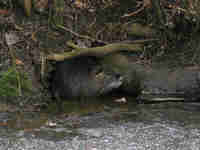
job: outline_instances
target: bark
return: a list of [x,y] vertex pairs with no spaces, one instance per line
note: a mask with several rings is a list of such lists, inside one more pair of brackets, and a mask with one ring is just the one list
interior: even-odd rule
[[118,52],[123,51],[128,51],[132,52],[141,51],[143,50],[143,44],[135,44],[119,43],[109,44],[104,46],[91,48],[80,48],[76,46],[76,45],[72,43],[68,43],[68,45],[74,49],[73,51],[60,54],[51,54],[47,56],[47,60],[63,61],[64,59],[75,58],[73,57],[84,56],[90,56],[103,57],[109,54]]

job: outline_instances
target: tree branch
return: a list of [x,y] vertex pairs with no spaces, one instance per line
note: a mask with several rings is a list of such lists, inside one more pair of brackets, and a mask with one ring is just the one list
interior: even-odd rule
[[47,56],[48,61],[49,60],[62,61],[62,60],[76,57],[81,56],[91,56],[102,57],[109,54],[114,53],[121,51],[128,51],[132,52],[141,51],[143,50],[143,44],[132,44],[120,43],[108,44],[108,45],[90,48],[81,48],[77,47],[74,43],[68,42],[68,46],[69,46],[75,49],[74,50],[70,52],[66,52],[61,54],[51,54]]

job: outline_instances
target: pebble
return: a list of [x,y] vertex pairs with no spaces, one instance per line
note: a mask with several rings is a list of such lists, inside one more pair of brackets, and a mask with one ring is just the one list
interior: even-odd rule
[[82,134],[94,137],[99,137],[103,136],[103,130],[99,128],[91,129],[87,129],[83,128],[85,129],[81,128],[83,129],[79,129],[79,132]]

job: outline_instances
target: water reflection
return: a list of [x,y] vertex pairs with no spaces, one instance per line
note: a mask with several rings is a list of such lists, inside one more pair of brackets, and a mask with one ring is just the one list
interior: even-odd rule
[[200,112],[200,103],[167,102],[163,103],[147,104],[137,104],[134,99],[129,98],[129,101],[123,102],[114,101],[117,99],[115,98],[107,99],[93,99],[92,100],[84,99],[80,101],[66,101],[62,103],[62,111],[58,110],[61,107],[56,104],[52,104],[46,109],[42,112],[18,112],[12,113],[0,112],[0,136],[6,135],[7,136],[15,134],[15,136],[23,136],[28,133],[32,135],[45,138],[47,134],[48,137],[54,139],[56,138],[61,139],[68,136],[76,136],[80,134],[76,129],[83,128],[104,128],[108,125],[112,124],[119,125],[125,127],[127,123],[131,124],[132,128],[145,127],[141,129],[143,130],[138,130],[139,132],[150,131],[152,126],[158,132],[169,132],[175,136],[179,136],[177,130],[179,130],[185,134],[185,129],[194,130],[194,129],[199,131],[200,127],[200,118],[199,120]]

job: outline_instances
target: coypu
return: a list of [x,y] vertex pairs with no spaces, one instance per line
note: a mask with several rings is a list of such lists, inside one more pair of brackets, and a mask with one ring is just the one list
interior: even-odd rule
[[95,57],[83,56],[79,57],[70,59],[60,62],[59,61],[56,65],[56,70],[53,74],[52,87],[52,91],[55,97],[64,98],[74,98],[89,97],[102,95],[107,93],[121,86],[122,84],[122,77],[118,74],[111,71],[105,71],[103,67],[100,62]]

